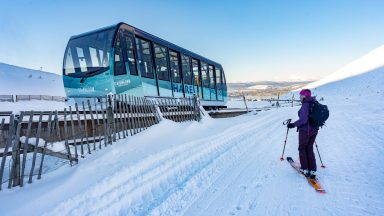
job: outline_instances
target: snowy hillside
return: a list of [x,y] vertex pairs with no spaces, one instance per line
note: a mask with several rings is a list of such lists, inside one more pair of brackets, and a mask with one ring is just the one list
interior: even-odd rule
[[42,71],[29,69],[11,65],[0,63],[0,95],[42,95],[61,96],[65,96],[64,88],[62,78],[61,76],[56,74]]
[[318,81],[311,83],[304,88],[316,89],[318,95],[325,94],[344,97],[353,96],[383,96],[384,72],[384,45],[343,67],[332,74]]
[[[225,119],[213,119],[206,117],[200,122],[177,123],[166,120],[135,136],[124,139],[81,160],[79,164],[73,167],[67,166],[45,175],[43,179],[25,187],[0,192],[0,203],[5,206],[2,210],[4,215],[197,215],[380,215],[384,215],[384,201],[382,197],[384,193],[384,169],[382,156],[384,149],[383,68],[384,58],[376,59],[375,55],[368,55],[348,66],[344,70],[311,85],[330,108],[330,117],[326,126],[320,130],[317,140],[318,147],[326,167],[322,170],[317,154],[318,176],[327,193],[322,195],[314,191],[303,177],[290,167],[287,161],[279,161],[287,128],[281,123],[288,118],[297,119],[297,111],[299,107],[287,107]],[[290,130],[285,155],[298,159],[297,132]]]

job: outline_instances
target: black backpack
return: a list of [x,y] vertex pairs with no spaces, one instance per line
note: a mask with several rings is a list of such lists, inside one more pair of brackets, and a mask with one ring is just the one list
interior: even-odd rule
[[314,101],[314,102],[309,103],[310,107],[309,112],[309,124],[314,127],[318,128],[321,127],[325,125],[325,121],[328,119],[329,115],[329,111],[327,106],[319,103],[318,101]]

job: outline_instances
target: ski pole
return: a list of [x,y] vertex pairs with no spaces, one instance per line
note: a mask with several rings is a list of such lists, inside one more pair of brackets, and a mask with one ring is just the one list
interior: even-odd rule
[[323,168],[325,168],[325,166],[322,161],[318,148],[317,142],[315,140],[315,144],[319,157],[320,160],[322,165],[320,166]]
[[[284,160],[284,156],[283,158],[284,154],[285,148],[287,140],[288,132],[289,132],[289,128],[287,126],[287,129],[286,138],[285,138],[283,151],[281,156],[280,159],[282,161]],[[288,125],[291,121],[291,119],[287,119],[287,120],[283,122],[283,125]]]

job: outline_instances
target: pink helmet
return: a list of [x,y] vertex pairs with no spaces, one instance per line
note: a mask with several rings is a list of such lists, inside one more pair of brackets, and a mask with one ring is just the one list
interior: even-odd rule
[[304,96],[307,97],[311,97],[311,91],[308,89],[305,89],[301,90],[299,94]]

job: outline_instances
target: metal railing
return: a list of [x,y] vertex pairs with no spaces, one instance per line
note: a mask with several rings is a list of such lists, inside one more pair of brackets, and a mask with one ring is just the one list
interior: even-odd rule
[[65,97],[58,96],[40,95],[0,95],[0,102],[10,102],[27,101],[36,100],[55,101],[60,102],[64,102],[68,99]]

